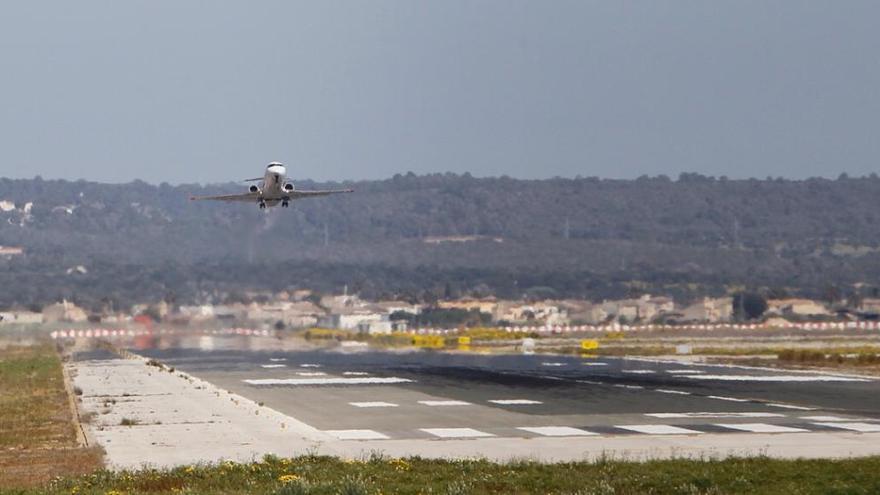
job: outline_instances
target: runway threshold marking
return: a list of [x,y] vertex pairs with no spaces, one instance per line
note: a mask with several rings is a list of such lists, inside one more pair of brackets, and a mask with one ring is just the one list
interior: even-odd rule
[[297,372],[296,374],[299,376],[306,376],[306,377],[310,376],[314,377],[315,376],[325,376],[328,374],[324,372]]
[[362,408],[373,408],[394,407],[398,407],[398,404],[387,402],[377,401],[372,402],[349,402],[349,404],[355,407]]
[[488,400],[488,402],[501,405],[527,405],[542,404],[542,402],[533,400],[523,399],[496,399],[494,400]]
[[304,364],[300,364],[299,367],[304,368],[319,368],[323,365],[310,363],[306,363]]
[[286,361],[286,358],[270,358],[269,360],[272,362],[281,362]]
[[274,368],[283,368],[287,366],[284,364],[264,364],[260,366],[263,368],[271,369]]
[[635,374],[654,374],[655,372],[654,370],[638,369],[635,369],[631,370],[621,370],[622,373]]
[[391,438],[388,436],[373,430],[365,429],[353,429],[351,430],[326,430],[323,432],[342,440],[383,440]]
[[642,424],[638,425],[616,425],[613,427],[646,434],[665,435],[698,434],[704,433],[702,432],[670,425],[654,424]]
[[453,400],[425,400],[417,402],[420,404],[433,407],[458,406],[462,406],[473,405],[470,403],[465,401]]
[[662,389],[655,389],[654,391],[661,393],[680,395],[693,395],[689,392],[676,390]]
[[468,438],[495,437],[493,434],[470,428],[423,428],[419,430],[440,438]]
[[367,372],[348,371],[341,373],[345,376],[367,376],[371,374]]
[[860,432],[880,432],[880,424],[867,423],[863,422],[816,422],[813,424],[829,427],[843,429]]
[[717,424],[715,425],[725,428],[750,432],[757,433],[796,433],[810,431],[800,428],[796,428],[778,425],[762,423],[727,423]]
[[853,420],[849,419],[836,416],[823,416],[802,416],[800,419],[817,422],[828,422],[849,421]]
[[545,426],[543,427],[518,427],[517,429],[533,433],[544,436],[556,437],[569,436],[593,436],[598,434],[582,429],[564,426]]

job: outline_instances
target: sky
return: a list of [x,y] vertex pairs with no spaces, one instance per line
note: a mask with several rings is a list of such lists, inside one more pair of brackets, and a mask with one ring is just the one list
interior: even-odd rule
[[284,161],[292,177],[319,180],[383,179],[398,173],[469,172],[474,175],[531,178],[590,176],[621,178],[688,172],[742,178],[865,175],[880,170],[880,2],[852,0],[841,2],[799,0],[553,1],[482,0],[384,1],[79,1],[11,1],[0,4],[0,177],[91,180],[107,182],[223,183],[259,175],[270,160]]

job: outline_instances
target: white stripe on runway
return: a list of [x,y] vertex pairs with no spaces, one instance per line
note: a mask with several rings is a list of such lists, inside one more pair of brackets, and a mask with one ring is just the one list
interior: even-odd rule
[[809,411],[816,410],[817,408],[791,405],[783,404],[771,403],[766,404],[771,407],[774,407],[794,410],[798,410]]
[[576,428],[563,426],[545,426],[543,427],[518,427],[517,429],[533,433],[544,436],[556,437],[569,436],[586,436],[597,435],[597,433],[592,432]]
[[300,367],[305,368],[318,368],[322,366],[319,364],[315,364],[307,363],[305,364],[300,364]]
[[767,382],[867,382],[870,380],[859,378],[838,376],[824,375],[805,376],[797,375],[715,375],[688,375],[690,379],[729,381],[744,381]]
[[328,374],[324,372],[297,372],[296,374],[299,376],[325,376]]
[[703,374],[704,372],[705,371],[694,369],[669,369],[671,370],[666,370],[667,373],[674,374]]
[[790,433],[807,432],[808,430],[771,424],[755,423],[735,423],[731,424],[716,424],[716,426],[725,428],[758,433]]
[[365,429],[353,429],[351,430],[326,430],[323,432],[342,440],[380,440],[389,439],[389,437],[373,430]]
[[657,392],[669,394],[684,395],[691,395],[691,393],[690,392],[674,390],[664,389],[655,389],[656,393]]
[[867,423],[863,422],[816,422],[814,424],[860,432],[880,432],[880,424]]
[[685,413],[650,413],[644,414],[647,416],[666,419],[677,418],[754,418],[777,417],[784,417],[784,414],[764,412],[687,412]]
[[852,419],[837,417],[839,416],[803,416],[799,419],[801,419],[810,421],[823,422],[852,421]]
[[370,373],[366,372],[346,371],[342,373],[345,376],[366,376],[370,375]]
[[279,362],[286,361],[286,358],[270,358],[269,360],[273,362]]
[[271,369],[274,368],[283,368],[287,366],[283,364],[265,364],[260,366],[263,368]]
[[565,366],[566,364],[567,363],[559,362],[542,362],[541,365],[544,366],[556,367]]
[[409,379],[394,377],[370,377],[348,378],[337,378],[301,378],[279,379],[246,379],[242,381],[251,385],[351,385],[384,384],[408,383],[414,381]]
[[467,438],[488,437],[492,437],[495,435],[470,428],[424,428],[420,430],[440,438]]
[[533,400],[523,399],[498,399],[494,400],[488,400],[488,402],[497,404],[502,405],[525,405],[542,404],[542,402]]
[[587,366],[607,366],[607,363],[603,362],[583,362],[582,365]]
[[702,432],[674,426],[670,425],[641,424],[639,425],[615,425],[616,428],[620,428],[647,434],[665,435],[672,434],[701,434]]
[[745,399],[729,397],[719,396],[710,395],[705,397],[707,398],[721,400],[736,402],[751,402],[751,400],[749,399]]
[[656,372],[653,370],[639,369],[636,369],[632,370],[621,370],[622,373],[637,374],[653,374]]
[[349,402],[349,404],[355,407],[362,408],[370,408],[393,407],[398,407],[398,404],[386,402],[377,401],[375,402]]
[[425,400],[423,401],[418,401],[418,403],[428,406],[461,406],[472,405],[471,403],[463,401],[453,400]]

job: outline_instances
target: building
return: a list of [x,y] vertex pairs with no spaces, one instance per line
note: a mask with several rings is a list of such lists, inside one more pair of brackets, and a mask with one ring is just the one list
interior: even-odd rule
[[46,323],[61,322],[83,322],[88,320],[88,315],[85,310],[65,300],[61,302],[44,307],[42,313],[43,319]]
[[767,313],[773,315],[810,317],[819,316],[829,316],[832,314],[825,305],[819,302],[807,299],[778,299],[768,301],[768,306]]
[[494,314],[498,305],[498,301],[493,297],[480,299],[470,298],[466,298],[450,301],[442,301],[438,302],[437,306],[446,309],[450,309],[477,310],[484,313]]
[[722,322],[731,320],[733,312],[733,297],[711,298],[706,297],[701,300],[694,303],[688,306],[682,310],[680,320],[684,321],[699,322]]
[[5,311],[0,313],[0,324],[39,324],[44,322],[42,313],[27,311]]

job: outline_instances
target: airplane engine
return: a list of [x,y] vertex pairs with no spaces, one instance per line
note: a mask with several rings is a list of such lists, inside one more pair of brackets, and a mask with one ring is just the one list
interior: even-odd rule
[[294,191],[295,188],[293,184],[288,182],[289,183],[285,183],[283,187],[286,192],[290,192]]
[[255,193],[259,192],[259,190],[258,186],[254,185],[249,186],[249,190],[251,193]]

